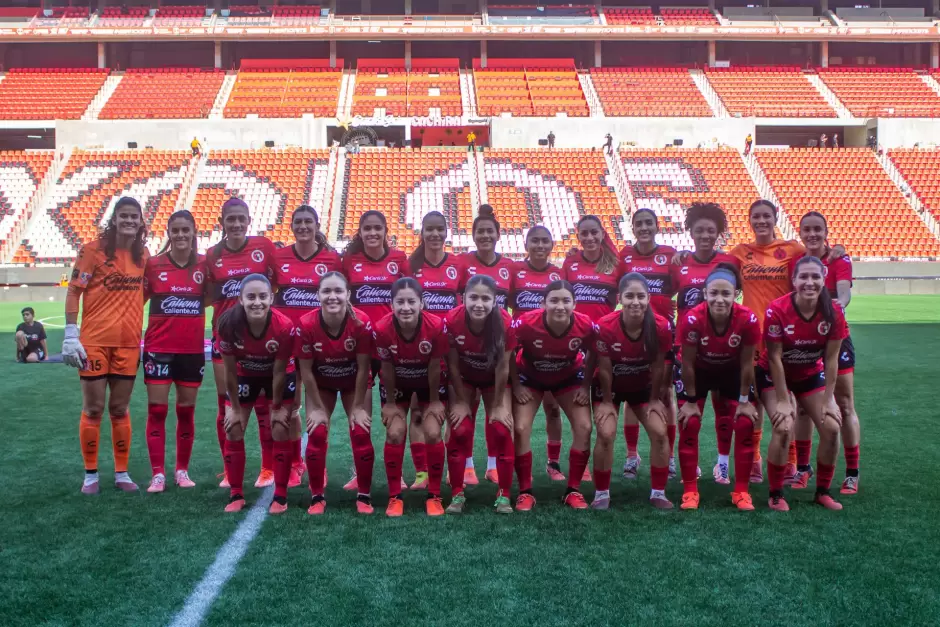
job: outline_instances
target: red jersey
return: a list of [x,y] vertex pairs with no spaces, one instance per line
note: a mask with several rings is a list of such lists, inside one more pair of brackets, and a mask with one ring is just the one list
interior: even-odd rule
[[508,305],[508,299],[511,283],[513,261],[498,253],[494,262],[488,265],[481,261],[474,251],[461,256],[460,260],[463,266],[463,270],[459,287],[461,294],[465,289],[468,281],[474,274],[483,274],[491,277],[496,284],[497,289],[496,300],[498,306],[505,309]]
[[[612,387],[613,392],[626,393],[641,391],[651,387],[651,366],[657,356],[648,354],[642,333],[638,339],[633,339],[628,336],[623,324],[621,311],[606,314],[598,322],[597,337],[593,347],[599,356],[609,357],[611,361],[613,378]],[[660,351],[664,353],[672,347],[673,338],[670,323],[667,319],[657,315],[655,319]]]
[[358,322],[346,316],[337,335],[331,335],[324,324],[321,309],[317,308],[301,317],[294,351],[297,359],[313,361],[313,373],[319,386],[331,390],[354,390],[358,369],[358,355],[365,354],[371,357],[373,350],[373,331],[371,323],[365,313],[359,310],[354,310]]
[[341,261],[339,254],[320,246],[315,254],[306,260],[300,257],[294,245],[275,250],[273,267],[275,283],[279,287],[275,297],[274,308],[288,316],[296,325],[305,314],[320,306],[318,292],[321,277],[330,271],[342,271]]
[[[460,364],[460,373],[465,382],[480,388],[494,385],[495,364],[487,367],[487,358],[483,338],[470,330],[465,306],[460,305],[446,315],[444,319],[445,331],[448,338],[450,347],[455,349],[458,355]],[[512,327],[512,318],[508,312],[501,310],[502,318],[506,341],[504,350],[513,352],[516,347],[515,331]]]
[[670,270],[673,287],[677,293],[677,307],[679,317],[683,316],[692,308],[704,301],[704,284],[706,279],[719,263],[726,263],[740,269],[740,262],[735,258],[723,252],[714,252],[711,258],[705,262],[698,261],[693,254],[686,255],[684,260],[679,266],[670,264]]
[[391,312],[391,287],[396,280],[404,276],[407,268],[407,258],[402,251],[391,248],[380,259],[372,259],[363,252],[344,254],[342,258],[342,270],[349,283],[351,291],[351,304],[365,312],[373,324]]
[[540,384],[546,386],[562,383],[574,376],[583,364],[582,346],[586,351],[594,346],[596,333],[596,326],[588,316],[577,311],[573,312],[569,327],[561,334],[555,335],[547,328],[544,309],[538,309],[522,314],[513,321],[517,343],[521,350],[517,354],[517,368],[531,378],[537,379]]
[[295,337],[295,328],[289,317],[275,310],[271,310],[263,332],[257,337],[253,336],[247,324],[240,330],[241,340],[231,343],[220,339],[218,344],[221,354],[236,357],[238,375],[252,377],[272,377],[275,360],[288,360],[287,373],[294,372],[294,361],[292,357]]
[[513,312],[513,316],[517,317],[526,312],[542,308],[544,303],[545,291],[549,284],[562,279],[562,271],[556,266],[549,263],[543,270],[538,270],[533,267],[528,259],[514,263],[511,268],[510,306]]
[[759,345],[761,337],[760,323],[755,313],[742,305],[733,304],[728,326],[722,334],[717,333],[710,315],[707,303],[703,302],[690,310],[679,318],[677,336],[682,346],[697,346],[695,367],[706,369],[735,369],[740,363],[740,355],[743,347]]
[[[838,299],[838,293],[837,286],[839,281],[848,281],[851,283],[853,279],[853,269],[851,257],[847,255],[837,258],[833,260],[829,260],[829,249],[827,248],[821,259],[826,269],[825,280],[825,286],[833,300]],[[790,264],[789,271],[791,277],[792,277],[797,261],[805,256],[805,254],[793,259]]]
[[454,309],[458,304],[458,298],[462,269],[461,261],[459,256],[447,253],[438,265],[432,265],[426,261],[422,265],[414,274],[414,278],[422,285],[424,306],[425,310],[441,315]]
[[669,320],[674,320],[676,307],[673,299],[676,293],[670,269],[672,265],[672,260],[677,252],[673,247],[662,245],[656,245],[650,253],[645,255],[639,252],[634,245],[627,245],[620,252],[620,258],[624,264],[624,273],[637,272],[641,274],[646,278],[649,285],[650,302],[657,314]]
[[617,293],[619,280],[624,275],[623,264],[619,263],[610,274],[599,274],[596,269],[597,263],[588,262],[584,257],[582,252],[565,259],[563,268],[566,280],[572,284],[575,294],[576,311],[585,314],[592,320],[598,320],[616,308],[618,297]]
[[374,324],[374,340],[376,353],[383,362],[392,363],[395,367],[397,389],[428,389],[428,364],[434,359],[440,359],[446,356],[449,349],[447,337],[444,331],[444,324],[442,318],[430,313],[421,313],[419,327],[414,337],[408,341],[402,337],[392,314],[390,313]]
[[198,255],[194,263],[179,267],[167,252],[148,259],[144,273],[144,297],[150,299],[149,320],[144,340],[146,351],[159,353],[202,354],[204,350],[205,324],[204,293],[206,285],[206,263],[204,255]]
[[[766,343],[780,343],[783,349],[782,359],[787,381],[802,381],[823,371],[823,360],[828,341],[846,339],[848,332],[843,310],[837,303],[833,302],[834,320],[832,324],[826,321],[818,309],[811,318],[805,320],[795,306],[795,292],[772,301],[767,311],[764,324],[764,339]],[[758,362],[761,367],[769,370],[769,363],[765,349]]]
[[212,327],[214,331],[219,317],[236,304],[240,293],[240,284],[242,279],[251,274],[262,274],[273,280],[275,248],[272,242],[263,236],[248,236],[240,249],[231,251],[224,244],[220,247],[214,245],[208,252],[206,258],[209,281],[211,285],[211,300],[213,307]]

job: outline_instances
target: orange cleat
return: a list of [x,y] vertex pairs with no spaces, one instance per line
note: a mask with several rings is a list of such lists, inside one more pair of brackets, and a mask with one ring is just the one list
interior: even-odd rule
[[793,489],[804,489],[808,488],[809,479],[813,476],[813,470],[807,471],[797,471],[792,480],[791,484],[790,484]]
[[527,493],[523,493],[518,495],[516,502],[516,511],[531,511],[536,503],[536,498],[531,494]]
[[426,490],[429,482],[429,476],[427,472],[422,471],[416,473],[416,478],[414,484],[411,485],[410,490]]
[[495,469],[488,469],[485,474],[485,479],[490,482],[495,484],[499,483],[497,470]]
[[833,511],[839,511],[843,509],[843,506],[832,498],[828,493],[817,493],[814,499],[815,503],[822,506],[827,509]]
[[582,475],[581,481],[584,482],[593,482],[593,479],[591,474],[590,469],[586,468],[585,469]]
[[218,486],[221,488],[227,489],[231,487],[226,474],[224,472],[217,475],[217,478],[220,477],[222,478]]
[[274,499],[269,507],[269,515],[277,515],[282,514],[287,511],[288,507],[286,500],[284,502],[280,502]]
[[364,495],[360,495],[357,499],[356,504],[357,509],[357,513],[363,515],[371,515],[374,511],[371,501],[370,497]]
[[768,507],[773,511],[786,512],[790,509],[786,501],[783,496],[771,496],[768,501]]
[[262,469],[255,483],[255,488],[262,488],[267,487],[273,485],[274,481],[274,474],[272,470],[262,468]]
[[563,503],[570,508],[579,510],[588,508],[588,505],[583,495],[577,491],[572,491],[565,495]]
[[436,517],[444,515],[445,511],[441,497],[431,497],[426,500],[426,512],[428,516]]
[[858,493],[859,476],[847,476],[844,480],[840,490],[840,494],[853,495]]
[[746,492],[732,492],[731,496],[732,502],[740,511],[754,511],[754,507],[752,498],[750,494]]
[[386,512],[387,517],[399,517],[403,515],[404,507],[403,500],[399,497],[390,497]]
[[314,497],[307,511],[308,515],[321,515],[325,512],[326,506],[326,502],[322,495],[318,497]]
[[230,501],[223,510],[227,513],[235,513],[241,511],[245,507],[246,503],[245,498],[241,495],[236,495],[231,497]]
[[354,491],[358,490],[358,482],[357,475],[353,474],[352,476],[346,484],[344,484],[343,489],[346,491]]
[[479,485],[479,480],[473,467],[467,467],[464,471],[464,485]]
[[306,469],[303,464],[292,465],[288,484],[288,488],[291,488],[300,486]]
[[546,465],[546,472],[548,476],[551,481],[566,481],[566,476],[562,472],[559,463],[549,461]]
[[696,492],[683,493],[680,508],[684,510],[695,510],[699,508],[700,500],[700,494]]

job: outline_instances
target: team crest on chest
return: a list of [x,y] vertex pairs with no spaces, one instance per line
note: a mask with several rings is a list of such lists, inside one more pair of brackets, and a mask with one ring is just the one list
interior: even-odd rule
[[573,338],[569,341],[568,346],[570,350],[578,350],[582,344],[582,340],[579,338]]
[[828,335],[831,329],[831,324],[825,321],[823,321],[818,324],[817,329],[820,335],[824,336]]
[[279,343],[275,340],[269,340],[265,345],[265,346],[269,353],[276,353],[279,348]]
[[667,264],[667,259],[666,255],[660,254],[658,254],[654,256],[654,264],[662,266]]
[[315,265],[314,272],[319,276],[324,276],[327,272],[327,265],[320,263]]
[[345,350],[351,352],[355,350],[356,346],[356,340],[353,338],[347,338],[344,342],[344,346]]
[[448,266],[445,271],[446,276],[451,280],[455,280],[457,277],[457,272],[456,268],[452,266]]
[[504,280],[509,280],[509,272],[507,268],[504,267],[499,269],[498,273],[500,277]]
[[728,343],[729,347],[734,348],[738,347],[741,342],[741,336],[736,334],[732,334],[729,338]]
[[561,279],[560,275],[557,272],[553,272],[549,274],[549,277],[550,281],[560,281]]
[[204,279],[204,275],[201,271],[197,271],[193,273],[192,278],[195,283],[200,285],[203,283]]
[[426,340],[424,340],[419,343],[418,348],[419,352],[423,355],[429,355],[432,350],[432,343]]
[[263,251],[259,250],[253,250],[251,253],[251,257],[254,262],[258,263],[262,263],[265,257]]
[[399,267],[397,263],[398,262],[389,262],[387,265],[387,269],[389,273],[394,275],[399,273]]

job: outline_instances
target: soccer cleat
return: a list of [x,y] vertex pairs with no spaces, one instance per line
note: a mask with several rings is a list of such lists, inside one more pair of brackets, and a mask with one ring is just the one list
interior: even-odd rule
[[810,479],[814,473],[811,467],[809,471],[797,471],[793,478],[791,485],[792,489],[807,489]]
[[375,511],[371,503],[371,499],[368,495],[364,495],[360,494],[357,498],[356,505],[357,509],[357,513],[363,515],[370,515]]
[[700,500],[700,494],[697,492],[687,492],[682,495],[682,500],[680,508],[684,510],[694,510],[699,508]]
[[628,457],[624,464],[622,476],[625,479],[633,480],[637,479],[639,469],[642,457],[636,456],[634,457]]
[[188,474],[188,470],[177,470],[175,473],[175,482],[178,487],[186,489],[190,488],[194,488],[196,484],[192,481]]
[[610,498],[609,493],[602,496],[595,495],[595,496],[590,505],[591,509],[598,510],[608,510],[610,506]]
[[399,497],[390,497],[386,512],[387,517],[399,517],[403,515],[404,507],[403,500]]
[[650,497],[650,503],[654,508],[666,510],[674,507],[671,501],[668,500],[662,491],[653,491]]
[[235,513],[241,511],[245,507],[246,503],[245,498],[241,495],[233,495],[230,499],[230,501],[223,510],[227,513]]
[[326,508],[326,500],[321,496],[313,497],[313,498],[309,507],[307,511],[308,515],[320,515],[324,513]]
[[115,473],[115,487],[125,492],[137,492],[139,489],[136,483],[132,481],[127,472]]
[[470,485],[479,485],[479,480],[473,467],[467,467],[464,471],[464,484],[469,486]]
[[285,499],[282,503],[277,500],[273,500],[269,507],[269,515],[277,515],[282,514],[287,511],[288,505]]
[[495,504],[494,504],[496,513],[501,514],[509,514],[513,513],[511,502],[508,495],[499,490],[497,497]]
[[586,467],[582,475],[581,481],[584,482],[593,482],[593,479],[590,470]]
[[797,474],[797,468],[795,464],[787,463],[784,470],[784,480],[783,485],[788,486],[792,486]]
[[288,483],[288,488],[300,486],[306,469],[304,464],[296,464],[291,467],[290,475]]
[[762,460],[758,460],[753,462],[749,480],[750,484],[761,484],[763,481]]
[[731,499],[732,497],[732,503],[737,506],[738,509],[742,511],[754,511],[754,507],[752,498],[750,494],[746,492],[732,492]]
[[729,472],[729,465],[719,463],[714,466],[713,471],[713,475],[716,483],[722,485],[730,485]]
[[581,493],[577,491],[571,491],[566,494],[564,498],[563,503],[570,508],[579,510],[588,508],[588,504]]
[[257,488],[264,488],[273,485],[274,481],[274,474],[272,470],[262,468],[256,481],[254,485]]
[[446,514],[462,514],[466,502],[466,498],[462,491],[452,497],[451,502],[446,509]]
[[354,491],[358,490],[358,482],[357,475],[353,474],[346,484],[344,484],[343,489],[347,491]]
[[497,470],[495,468],[491,469],[488,469],[485,474],[485,478],[486,480],[496,484],[499,483]]
[[677,474],[677,467],[676,460],[674,456],[670,456],[668,464],[668,478],[671,480],[676,478]]
[[843,506],[827,493],[823,492],[824,493],[817,493],[814,499],[815,503],[822,506],[827,509],[833,511],[839,511],[843,509]]
[[221,488],[227,489],[231,487],[226,474],[224,472],[217,475],[217,478],[220,477],[222,478],[220,482],[218,487]]
[[551,481],[565,481],[566,479],[565,475],[562,472],[559,463],[550,461],[546,465],[546,472],[548,476]]
[[789,511],[789,507],[786,501],[783,496],[771,496],[768,501],[768,506],[772,511],[787,512]]
[[147,490],[148,493],[161,493],[164,491],[166,482],[165,477],[162,473],[153,476],[150,484]]
[[527,493],[523,493],[518,495],[516,502],[516,511],[531,511],[536,503],[536,498],[531,494]]
[[445,511],[441,498],[437,496],[429,497],[426,501],[426,512],[428,516],[436,517],[444,515]]
[[81,489],[81,494],[91,495],[95,495],[99,494],[99,483],[98,479],[97,474],[92,478],[86,478]]
[[853,495],[857,494],[858,490],[859,476],[847,476],[844,480],[840,490],[841,494]]
[[416,472],[416,478],[415,483],[410,486],[410,490],[423,490],[427,489],[428,484],[429,480],[428,472],[422,472]]

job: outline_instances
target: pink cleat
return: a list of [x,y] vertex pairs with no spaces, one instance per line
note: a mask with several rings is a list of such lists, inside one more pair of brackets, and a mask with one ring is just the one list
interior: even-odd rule
[[188,470],[177,470],[175,473],[175,482],[178,487],[186,489],[190,488],[194,488],[196,484],[192,481],[188,475]]
[[149,486],[147,490],[148,493],[162,493],[165,488],[165,476],[162,474],[154,475]]

